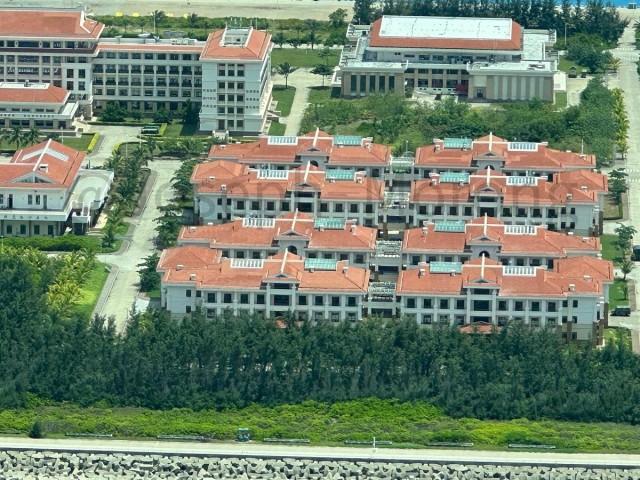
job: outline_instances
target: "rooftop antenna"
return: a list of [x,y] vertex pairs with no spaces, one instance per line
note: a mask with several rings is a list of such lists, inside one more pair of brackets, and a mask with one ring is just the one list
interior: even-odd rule
[[493,141],[493,137],[492,132],[490,132],[489,137],[489,151],[492,151]]
[[481,260],[481,269],[480,276],[482,280],[484,280],[485,268],[485,255],[486,254],[482,253]]
[[491,167],[487,166],[486,177],[486,186],[489,187],[490,185],[490,180],[491,176],[490,172],[490,168]]
[[483,235],[486,236],[487,234],[487,228],[488,216],[487,212],[485,212],[484,219],[483,231]]
[[313,147],[316,147],[319,135],[319,127],[316,127],[316,130],[313,142]]
[[585,139],[581,138],[581,155],[585,154],[584,153],[584,140]]

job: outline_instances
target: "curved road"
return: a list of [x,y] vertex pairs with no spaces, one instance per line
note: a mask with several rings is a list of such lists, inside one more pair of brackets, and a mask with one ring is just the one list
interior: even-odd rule
[[0,450],[17,450],[60,451],[106,453],[154,454],[186,456],[272,458],[300,458],[317,460],[376,461],[412,463],[470,464],[543,466],[573,466],[599,468],[640,468],[640,455],[620,454],[581,454],[514,452],[467,450],[417,449],[377,449],[369,448],[294,446],[226,443],[202,443],[112,440],[60,439],[56,440],[0,437]]

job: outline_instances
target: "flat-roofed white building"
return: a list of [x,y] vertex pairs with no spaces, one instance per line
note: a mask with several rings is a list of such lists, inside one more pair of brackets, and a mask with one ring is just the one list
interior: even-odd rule
[[264,130],[268,110],[272,96],[271,67],[271,55],[272,46],[270,33],[252,28],[227,28],[210,33],[200,56],[203,72],[202,108],[200,112],[200,130],[222,132],[229,131],[260,132]]
[[75,130],[73,124],[78,108],[78,102],[69,100],[71,94],[61,87],[45,83],[32,83],[28,82],[22,83],[0,82],[0,128],[18,128],[25,129],[36,128],[42,131],[68,131]]
[[95,220],[106,200],[113,177],[113,172],[93,169],[83,169],[81,165],[86,155],[52,140],[47,141],[17,151],[9,163],[0,163],[0,236],[35,236],[42,235],[55,236],[64,234],[68,228],[79,234],[85,233]]
[[553,101],[553,76],[556,69],[555,61],[547,57],[546,48],[555,42],[555,32],[523,29],[516,21],[504,18],[391,16],[385,15],[367,28],[350,26],[347,36],[352,43],[344,48],[337,70],[332,81],[334,86],[340,87],[343,96],[350,97],[393,91],[402,92],[416,89],[430,93],[456,93],[478,100],[526,100],[534,98]]
[[185,38],[176,39],[140,38],[101,38],[105,25],[88,17],[81,9],[0,8],[0,82],[33,83],[47,83],[66,89],[70,94],[70,100],[79,102],[78,114],[90,116],[104,108],[108,101],[117,102],[128,111],[147,115],[162,109],[177,115],[189,101],[200,110],[201,130],[209,131],[258,134],[265,129],[272,88],[270,55],[272,46],[270,33],[250,28],[229,28],[213,31],[206,42]]

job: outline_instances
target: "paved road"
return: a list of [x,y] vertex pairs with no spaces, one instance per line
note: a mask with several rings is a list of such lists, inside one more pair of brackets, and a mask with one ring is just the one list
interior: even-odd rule
[[139,216],[128,221],[134,225],[133,235],[124,251],[114,254],[108,254],[98,255],[99,260],[115,267],[97,305],[96,313],[109,317],[115,317],[117,330],[121,331],[125,328],[128,315],[135,301],[138,297],[138,285],[139,279],[137,271],[139,263],[154,251],[153,239],[155,235],[155,219],[160,215],[158,207],[167,204],[173,196],[173,191],[170,185],[172,176],[182,162],[175,160],[170,161],[162,160],[156,160],[149,164],[152,174],[149,181],[153,182],[152,190],[144,207]]
[[[294,98],[290,114],[286,117],[281,118],[281,122],[286,124],[285,135],[298,135],[300,127],[308,101],[310,88],[316,86],[321,86],[321,77],[311,73],[309,69],[299,69],[289,75],[288,84],[296,88],[296,92]],[[284,84],[284,78],[276,74],[273,79],[274,84]]]
[[138,141],[138,136],[140,132],[140,127],[114,126],[109,126],[82,124],[78,124],[86,131],[91,133],[96,132],[102,136],[98,146],[88,157],[92,167],[103,166],[105,161],[110,157],[116,145],[126,142],[133,142]]
[[72,439],[37,439],[15,438],[0,438],[0,450],[31,450],[93,452],[99,453],[110,452],[141,454],[159,454],[205,456],[268,458],[307,458],[321,460],[372,461],[472,464],[575,466],[608,467],[640,467],[640,455],[616,454],[569,454],[563,453],[479,451],[474,450],[408,449],[388,449],[267,445],[262,444],[206,443],[106,440]]
[[[624,163],[615,167],[625,167],[629,175],[629,188],[628,199],[629,213],[628,218],[623,223],[633,225],[640,231],[640,92],[640,81],[636,69],[636,62],[638,58],[638,52],[635,48],[635,39],[633,26],[629,26],[625,31],[616,49],[611,53],[621,61],[617,76],[609,78],[608,83],[611,88],[619,87],[624,91],[624,101],[630,124],[628,141],[629,149],[627,157]],[[631,318],[612,318],[609,324],[640,328],[640,312],[634,312]],[[636,269],[628,276],[635,280],[636,298],[640,298],[639,294],[640,280],[640,264],[636,263]],[[640,354],[640,336],[637,330],[632,334],[634,351]],[[617,226],[618,222],[606,222],[605,227],[605,233],[612,233]]]
[[195,13],[201,16],[227,16],[273,18],[277,19],[290,18],[311,18],[319,20],[327,20],[329,14],[339,8],[344,8],[351,16],[353,2],[349,0],[267,0],[154,0],[87,0],[83,1],[75,0],[4,0],[4,6],[17,6],[40,7],[45,5],[52,8],[69,7],[83,5],[91,12],[100,15],[115,15],[118,11],[129,15],[136,13],[146,16],[155,10],[162,10],[173,16],[180,16],[187,13]]

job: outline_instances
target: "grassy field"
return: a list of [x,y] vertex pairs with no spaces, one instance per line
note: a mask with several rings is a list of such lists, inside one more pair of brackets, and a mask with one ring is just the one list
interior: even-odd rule
[[[63,138],[59,138],[58,141],[64,144],[77,150],[83,151],[87,151],[88,147],[91,142],[93,138],[94,134],[83,134],[79,137],[65,135]],[[16,145],[8,142],[3,139],[0,143],[0,150],[5,151],[13,151],[17,150]],[[46,137],[41,137],[41,140],[46,140]]]
[[206,137],[210,134],[206,132],[199,132],[197,129],[197,125],[193,124],[184,124],[180,122],[175,121],[169,124],[168,124],[164,132],[164,137],[176,137],[195,136],[199,136]]
[[569,73],[569,71],[572,67],[576,67],[577,73],[579,76],[582,70],[582,67],[574,62],[574,61],[567,59],[566,56],[562,56],[559,60],[559,64],[558,66],[559,70],[563,71],[564,72]]
[[340,51],[332,48],[330,56],[325,59],[320,57],[319,53],[323,48],[317,48],[313,50],[302,48],[295,49],[289,48],[274,48],[272,52],[271,62],[274,67],[278,65],[286,62],[295,67],[304,68],[311,68],[318,64],[325,63],[332,67],[338,64]]
[[104,285],[109,274],[105,264],[97,261],[94,268],[87,279],[83,284],[82,288],[79,293],[79,302],[73,307],[74,312],[79,314],[86,318],[90,317],[93,311]]
[[567,93],[565,92],[556,92],[555,95],[555,104],[558,109],[562,109],[567,107]]
[[622,204],[618,204],[614,202],[610,194],[605,197],[604,212],[603,211],[604,216],[604,220],[616,220],[622,218],[623,212]]
[[625,305],[629,304],[629,300],[625,283],[627,283],[621,279],[615,279],[613,284],[610,288],[609,293],[609,310],[611,311],[620,305]]
[[271,135],[284,135],[286,129],[286,125],[276,122],[272,122],[269,129],[268,134]]
[[309,438],[313,444],[337,445],[347,440],[369,440],[374,436],[379,440],[393,441],[396,446],[419,447],[437,441],[473,442],[476,448],[503,449],[510,443],[550,444],[567,451],[640,451],[640,427],[620,424],[516,420],[508,421],[478,420],[465,418],[456,419],[443,415],[438,408],[423,402],[403,403],[392,400],[364,399],[328,405],[311,401],[300,404],[265,407],[253,405],[243,409],[211,410],[195,412],[188,409],[161,411],[138,408],[83,408],[71,405],[36,405],[30,408],[0,411],[0,432],[26,434],[36,419],[40,421],[49,436],[61,436],[67,433],[112,433],[115,437],[148,438],[163,434],[184,435],[203,435],[218,440],[233,440],[238,427],[250,428],[253,439],[258,440],[268,437],[293,438]]
[[602,245],[602,255],[604,259],[615,261],[621,259],[622,253],[619,247],[616,242],[617,236],[613,234],[605,234],[600,237]]
[[281,112],[281,116],[285,117],[290,114],[296,90],[295,87],[288,86],[285,90],[285,85],[274,85],[273,92],[273,99],[278,102],[277,109]]

